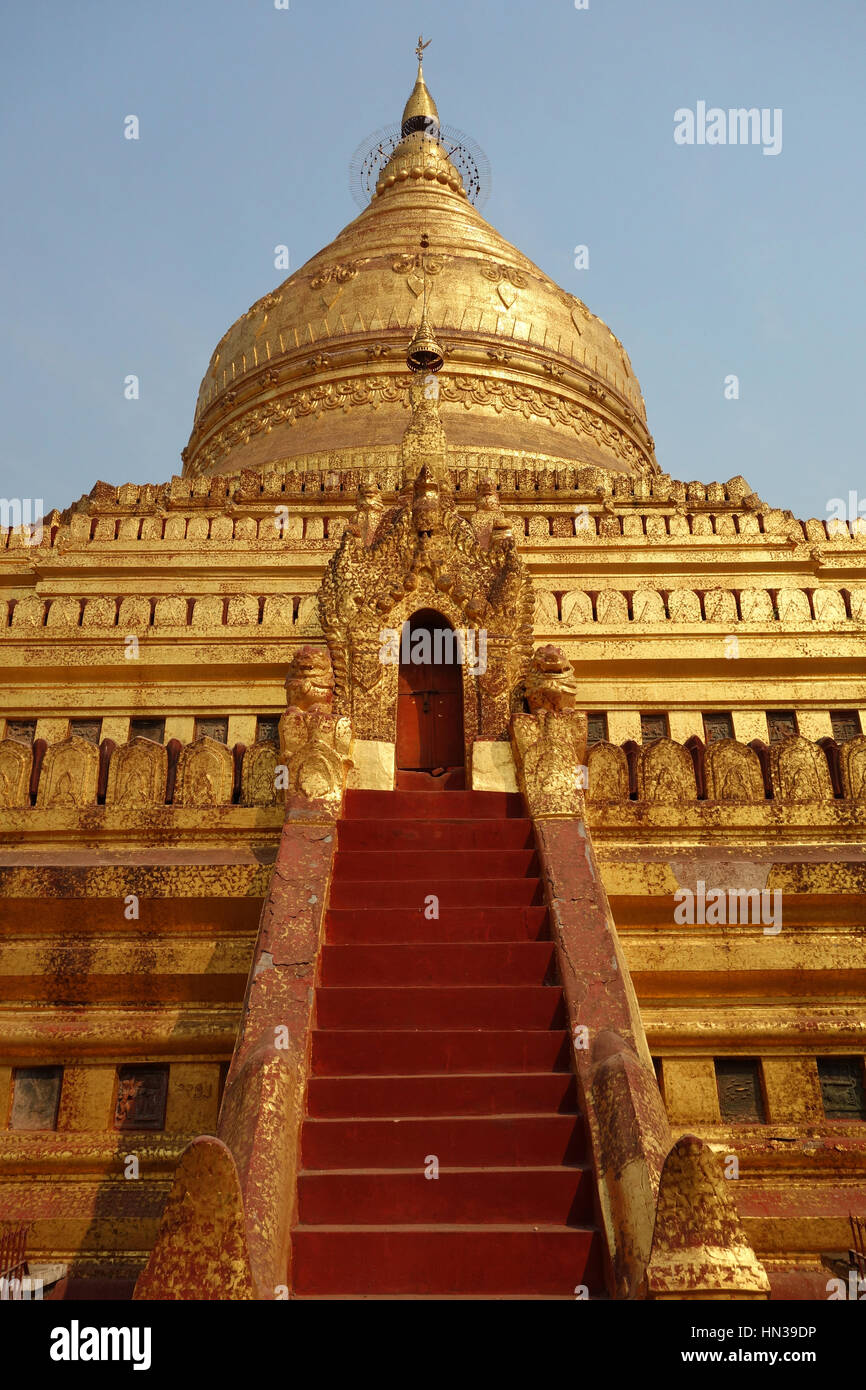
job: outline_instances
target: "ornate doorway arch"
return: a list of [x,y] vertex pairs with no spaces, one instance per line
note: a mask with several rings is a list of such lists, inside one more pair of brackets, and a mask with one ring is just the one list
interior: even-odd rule
[[421,610],[433,610],[463,643],[462,680],[464,767],[471,774],[476,743],[508,740],[515,687],[527,670],[532,654],[534,592],[507,517],[502,513],[490,483],[479,484],[474,515],[462,516],[454,502],[453,481],[446,468],[445,440],[436,407],[436,394],[417,381],[411,397],[413,417],[403,442],[404,478],[394,506],[386,508],[371,482],[359,487],[358,507],[325,571],[319,593],[319,614],[334,670],[334,710],[350,719],[356,745],[376,745],[380,755],[390,746],[390,767],[394,772],[399,678],[399,646],[404,623]]

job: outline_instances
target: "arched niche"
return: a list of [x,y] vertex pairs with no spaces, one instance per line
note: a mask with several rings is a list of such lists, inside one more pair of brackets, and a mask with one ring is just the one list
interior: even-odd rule
[[458,671],[462,702],[464,762],[475,739],[481,736],[500,737],[507,729],[511,711],[509,698],[517,677],[512,646],[507,635],[493,632],[482,624],[467,623],[465,612],[446,595],[436,595],[435,609],[430,601],[435,596],[422,594],[403,597],[383,616],[374,636],[366,629],[351,630],[347,646],[345,692],[355,738],[384,741],[396,744],[401,652],[404,627],[431,615],[453,633],[454,644],[464,653]]

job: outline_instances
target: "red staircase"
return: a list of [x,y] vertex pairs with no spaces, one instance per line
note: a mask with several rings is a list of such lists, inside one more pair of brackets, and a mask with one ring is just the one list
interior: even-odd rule
[[[339,835],[317,991],[307,1111],[302,1130],[293,1280],[295,1297],[572,1298],[582,1284],[593,1297],[602,1293],[601,1243],[594,1221],[592,1174],[585,1160],[585,1127],[577,1113],[565,1014],[531,830],[518,795],[487,792],[349,791]],[[439,919],[424,915],[431,894],[439,900]],[[439,1178],[425,1177],[433,1155],[439,1160]]]

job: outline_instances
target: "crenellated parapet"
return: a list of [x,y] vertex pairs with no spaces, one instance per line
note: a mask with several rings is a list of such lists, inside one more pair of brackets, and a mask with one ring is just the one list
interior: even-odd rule
[[587,800],[591,803],[636,801],[680,806],[703,803],[726,804],[777,802],[788,803],[863,800],[866,795],[866,737],[860,736],[840,746],[830,739],[816,742],[795,735],[768,746],[756,740],[750,746],[731,737],[706,744],[693,738],[685,746],[666,737],[641,746],[630,742],[620,747],[605,741],[594,744],[587,752]]
[[[537,776],[552,796],[554,760],[571,790],[584,790],[589,807],[633,802],[682,807],[817,803],[866,802],[866,735],[839,745],[831,738],[816,742],[796,735],[768,746],[756,740],[750,745],[729,737],[705,745],[697,738],[684,744],[665,738],[647,744],[596,742],[586,750],[586,715],[579,715],[583,732],[575,741],[569,733],[562,756],[547,752],[546,725],[553,740],[556,727],[578,712],[542,706],[530,716],[516,715],[522,756],[538,767]],[[35,749],[9,738],[0,740],[0,806],[10,809],[80,809],[209,808],[276,805],[282,801],[287,784],[280,785],[279,768],[287,764],[291,780],[301,777],[301,762],[294,773],[292,759],[305,748],[308,734],[314,745],[321,740],[322,778],[330,783],[331,767],[350,755],[346,732],[313,731],[315,711],[289,713],[281,738],[282,748],[269,741],[231,748],[207,737],[183,746],[174,739],[168,748],[140,736],[120,747],[105,739],[100,749],[78,736]],[[578,773],[582,764],[587,770],[581,786]]]
[[862,626],[866,623],[866,586],[842,590],[824,585],[803,590],[790,581],[786,586],[772,589],[711,587],[699,590],[688,588],[662,590],[646,587],[634,589],[606,588],[593,591],[571,589],[559,594],[537,587],[535,621],[539,630],[583,631],[587,625],[645,627],[663,623],[715,625],[727,631],[738,625],[756,628],[793,629],[816,624],[838,624]]
[[[753,545],[760,537],[775,545],[841,545],[866,542],[866,520],[796,519],[790,511],[768,506],[739,476],[722,483],[683,482],[662,474],[647,478],[564,462],[544,455],[513,456],[476,449],[457,450],[449,444],[445,451],[445,477],[458,505],[469,508],[480,484],[486,481],[509,512],[516,534],[532,545],[546,540],[611,541],[676,544],[691,538]],[[272,543],[280,547],[303,541],[339,541],[341,523],[352,513],[359,486],[371,479],[385,502],[392,505],[401,486],[403,463],[400,449],[369,451],[349,466],[343,454],[314,454],[272,465],[266,473],[251,469],[210,478],[174,477],[165,484],[99,484],[64,511],[49,511],[38,536],[16,527],[0,530],[0,554],[96,545],[166,542]]]
[[[814,588],[669,590],[631,589],[569,590],[558,595],[537,587],[535,595],[535,627],[540,632],[582,632],[587,626],[647,628],[657,624],[717,626],[727,631],[736,626],[780,631],[838,624],[842,631],[866,626],[866,585],[844,590],[823,586]],[[178,595],[138,594],[122,596],[40,596],[34,593],[17,599],[0,600],[0,634],[31,633],[42,629],[81,630],[95,633],[120,627],[125,632],[156,628],[207,630],[218,628],[259,628],[315,635],[321,634],[316,596],[308,594],[210,594],[195,599]]]

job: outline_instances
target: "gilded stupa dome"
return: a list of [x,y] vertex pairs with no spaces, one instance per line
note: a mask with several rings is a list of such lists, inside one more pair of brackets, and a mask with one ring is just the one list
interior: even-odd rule
[[400,141],[381,172],[370,204],[334,241],[257,302],[226,333],[216,347],[200,387],[193,430],[183,459],[186,476],[290,467],[326,467],[338,453],[343,465],[369,467],[399,446],[409,418],[409,377],[405,352],[425,313],[445,356],[438,401],[450,451],[528,464],[557,459],[632,473],[657,471],[640,388],[622,343],[579,299],[560,288],[486,221],[468,197],[459,172],[439,137],[439,117],[419,63],[417,80],[403,115]]

